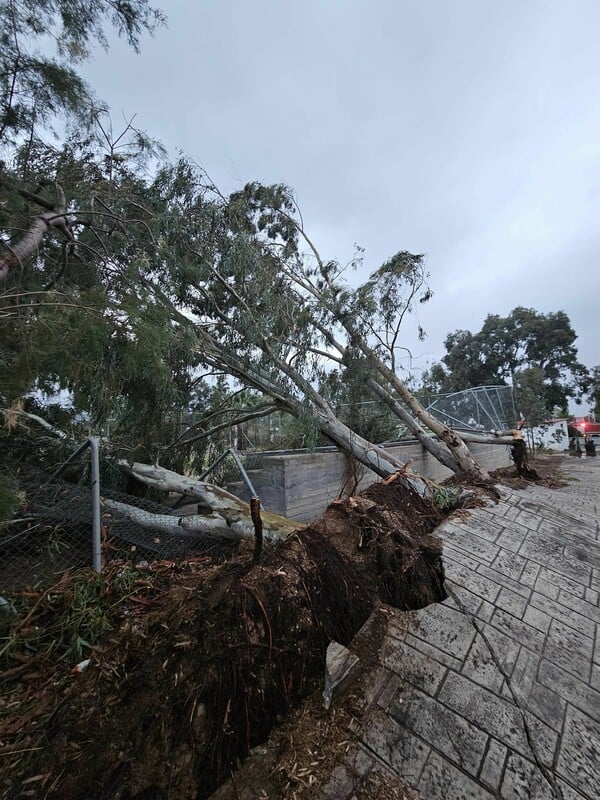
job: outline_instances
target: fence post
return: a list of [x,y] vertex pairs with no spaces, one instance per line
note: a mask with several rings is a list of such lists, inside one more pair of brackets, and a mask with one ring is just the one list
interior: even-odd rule
[[94,571],[101,572],[102,566],[101,537],[100,489],[99,450],[99,437],[90,437],[88,439],[91,451],[91,480],[92,522],[93,567]]

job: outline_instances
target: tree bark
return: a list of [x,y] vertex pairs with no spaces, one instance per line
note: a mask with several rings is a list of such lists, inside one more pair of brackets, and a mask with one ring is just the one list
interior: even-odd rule
[[[68,221],[65,195],[59,184],[55,184],[57,197],[55,206],[37,216],[19,241],[9,246],[5,244],[9,252],[0,259],[0,282],[4,281],[11,271],[22,266],[37,250],[41,244],[44,236],[50,227],[57,227],[64,232],[69,240],[73,241],[73,236],[70,230]],[[43,202],[44,206],[48,207],[49,203]]]
[[448,447],[455,459],[460,470],[479,480],[487,481],[491,478],[487,472],[474,458],[459,434],[441,422],[424,408],[393,371],[381,361],[361,339],[354,342],[365,355],[373,365],[374,369],[386,380],[413,414],[427,427]]
[[424,448],[428,452],[442,464],[456,473],[460,471],[460,467],[452,451],[442,442],[427,434],[411,414],[380,384],[371,377],[367,381],[367,385],[376,396],[405,424],[407,428],[417,439]]
[[[205,508],[210,509],[210,513],[178,517],[171,515],[156,515],[135,507],[109,500],[104,501],[106,505],[144,527],[174,534],[196,533],[236,540],[255,537],[255,530],[249,505],[220,487],[202,482],[158,466],[138,463],[130,463],[122,460],[117,463],[126,472],[146,485],[167,492],[173,492],[186,495],[198,501]],[[302,524],[282,516],[263,510],[262,515],[265,540],[282,539],[299,528]]]

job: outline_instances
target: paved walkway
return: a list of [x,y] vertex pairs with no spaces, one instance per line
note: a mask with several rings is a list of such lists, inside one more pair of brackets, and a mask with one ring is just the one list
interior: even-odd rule
[[444,602],[413,613],[393,612],[369,698],[370,705],[361,725],[361,749],[347,769],[339,766],[323,796],[341,800],[356,796],[356,776],[377,767],[415,787],[425,800],[487,800],[493,798],[547,800],[598,800],[600,796],[600,541],[600,458],[565,461],[569,485],[557,491],[534,486],[523,491],[507,491],[502,502],[455,517],[441,528],[450,597]]

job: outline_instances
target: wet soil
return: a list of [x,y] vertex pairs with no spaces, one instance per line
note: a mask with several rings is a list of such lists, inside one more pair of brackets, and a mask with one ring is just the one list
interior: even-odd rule
[[[293,534],[285,543],[269,548],[257,566],[245,550],[227,564],[213,564],[208,557],[178,564],[156,562],[133,568],[116,564],[100,580],[80,572],[67,575],[47,592],[24,592],[16,600],[21,616],[3,631],[0,718],[1,796],[99,800],[142,800],[146,798],[208,798],[253,748],[266,740],[273,728],[315,691],[322,681],[326,647],[332,639],[347,645],[382,600],[401,608],[417,608],[444,598],[441,545],[432,532],[443,516],[437,508],[394,482],[372,486],[364,495],[333,504],[318,522]],[[78,661],[86,671],[71,671]]]

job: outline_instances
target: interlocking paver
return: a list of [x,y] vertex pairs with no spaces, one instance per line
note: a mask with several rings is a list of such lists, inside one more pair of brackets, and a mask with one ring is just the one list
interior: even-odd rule
[[425,655],[409,645],[406,641],[402,642],[390,637],[384,644],[382,663],[389,670],[396,673],[414,686],[431,695],[435,695],[447,671],[447,667]]
[[498,789],[502,780],[506,758],[508,750],[505,745],[492,738],[489,742],[488,750],[485,756],[480,775],[480,779],[483,784],[488,787],[495,793]]
[[483,788],[480,783],[469,778],[445,759],[433,752],[432,752],[425,767],[417,788],[424,798],[428,800],[493,800],[493,795]]
[[544,647],[544,657],[586,682],[589,681],[593,651],[593,639],[553,618]]
[[389,630],[382,652],[382,672],[376,673],[361,736],[367,757],[388,768],[430,800],[596,800],[600,795],[600,533],[597,517],[600,505],[600,460],[567,461],[567,469],[579,480],[558,491],[535,485],[523,491],[502,491],[502,500],[494,507],[485,506],[441,526],[438,532],[443,541],[448,597],[443,603],[413,612],[391,612]]
[[517,753],[511,752],[507,760],[502,784],[501,797],[506,800],[556,800],[556,796],[550,783],[534,762],[524,758]]
[[600,797],[600,777],[599,760],[600,724],[577,708],[568,707],[557,766],[557,772],[569,781],[577,790],[594,798]]
[[516,581],[520,581],[521,576],[527,562],[525,558],[505,549],[501,548],[496,558],[492,564],[492,568],[501,573]]
[[435,738],[437,747],[449,760],[472,775],[477,775],[486,749],[488,737],[481,729],[467,721],[462,715],[451,710],[436,700],[410,688],[408,692],[398,694],[390,709],[391,716],[404,727],[408,729],[425,741],[430,742]]

